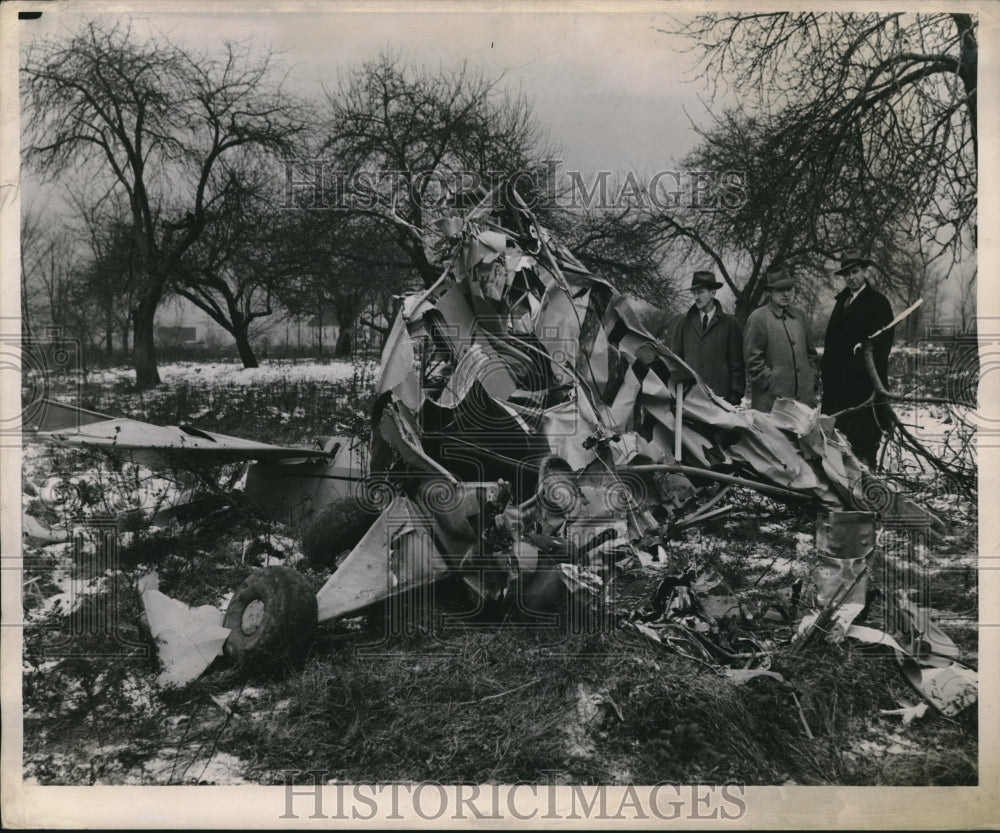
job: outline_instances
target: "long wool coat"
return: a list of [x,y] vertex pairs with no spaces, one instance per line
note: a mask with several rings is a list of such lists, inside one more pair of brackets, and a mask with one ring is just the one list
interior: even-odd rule
[[809,334],[807,320],[802,312],[789,306],[784,312],[771,302],[751,313],[748,319],[744,339],[744,354],[746,369],[751,381],[751,404],[754,409],[769,412],[776,398],[781,397],[793,398],[811,407],[815,407],[818,376],[818,356]]
[[719,302],[715,301],[715,310],[706,330],[702,328],[701,317],[697,307],[693,305],[678,325],[674,333],[672,350],[692,367],[700,378],[712,391],[732,404],[739,404],[744,395],[746,382],[743,352],[743,336],[742,329],[734,317],[724,313]]
[[[839,293],[827,327],[821,364],[823,387],[822,411],[831,414],[864,401],[873,393],[873,385],[865,366],[863,349],[854,351],[854,346],[893,320],[889,299],[866,283],[845,311],[844,303],[851,293],[846,288]],[[887,383],[888,359],[894,335],[891,330],[877,338],[873,345],[874,364],[883,382]]]

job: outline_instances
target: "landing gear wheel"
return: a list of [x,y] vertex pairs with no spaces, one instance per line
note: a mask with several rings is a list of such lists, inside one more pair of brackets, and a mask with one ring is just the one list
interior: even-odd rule
[[317,602],[315,593],[307,580],[294,569],[281,566],[271,566],[251,574],[237,590],[225,613],[223,625],[231,630],[224,647],[224,653],[233,663],[243,667],[259,669],[274,667],[301,657],[308,646],[317,624]]

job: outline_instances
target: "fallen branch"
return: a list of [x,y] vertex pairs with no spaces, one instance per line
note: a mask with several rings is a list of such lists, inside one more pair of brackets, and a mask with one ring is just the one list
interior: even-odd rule
[[869,338],[864,344],[864,358],[865,366],[873,386],[873,393],[863,402],[830,415],[835,418],[869,408],[875,409],[875,417],[879,422],[880,413],[888,418],[890,425],[882,427],[889,436],[897,435],[896,442],[910,451],[916,456],[919,464],[921,459],[927,461],[933,468],[964,485],[968,489],[975,487],[976,473],[963,466],[954,465],[934,454],[908,430],[891,406],[890,402],[900,402],[908,404],[931,404],[952,407],[962,404],[953,400],[937,397],[915,397],[893,394],[885,387],[875,366],[872,342]]

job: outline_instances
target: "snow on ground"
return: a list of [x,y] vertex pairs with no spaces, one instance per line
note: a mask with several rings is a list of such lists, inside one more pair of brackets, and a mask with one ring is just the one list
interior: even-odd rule
[[65,570],[57,570],[49,578],[60,589],[56,594],[47,596],[39,608],[26,614],[26,620],[43,622],[56,612],[68,615],[78,608],[87,596],[96,596],[104,593],[107,588],[107,575],[91,579],[82,579],[73,577]]
[[[301,382],[347,382],[358,376],[372,377],[378,370],[378,362],[355,362],[340,360],[325,362],[313,360],[265,360],[259,368],[244,368],[239,362],[178,362],[159,365],[160,380],[166,384],[187,383],[207,386],[220,385],[248,386],[282,381]],[[109,386],[125,383],[131,383],[134,379],[134,370],[130,367],[117,367],[92,371],[86,375],[89,383]]]
[[945,344],[926,341],[921,341],[915,344],[897,344],[893,346],[892,353],[897,355],[916,356],[920,357],[928,355],[944,355],[948,352]]
[[893,403],[893,409],[903,425],[935,454],[948,456],[948,450],[957,451],[966,435],[975,428],[975,410],[966,406],[930,404],[908,404],[904,402]]
[[885,735],[870,739],[863,739],[858,741],[849,749],[843,753],[847,756],[852,758],[865,757],[875,757],[880,758],[890,755],[923,754],[922,748],[910,738],[900,735],[890,737]]
[[215,751],[210,758],[199,758],[192,760],[180,759],[177,748],[167,748],[160,755],[143,763],[143,774],[139,776],[132,776],[124,781],[129,784],[201,783],[231,785],[238,785],[250,783],[241,774],[247,764],[230,753]]
[[[154,758],[127,768],[118,761],[118,756],[129,749],[123,744],[102,745],[90,743],[82,754],[50,753],[31,763],[57,776],[57,781],[72,784],[88,783],[95,786],[108,785],[222,784],[227,785],[238,785],[250,783],[241,775],[247,765],[234,755],[216,750],[209,755],[201,754],[201,750],[174,746],[163,749]],[[24,779],[26,784],[37,785],[42,782],[35,776],[30,775]],[[194,747],[202,744],[188,744]]]

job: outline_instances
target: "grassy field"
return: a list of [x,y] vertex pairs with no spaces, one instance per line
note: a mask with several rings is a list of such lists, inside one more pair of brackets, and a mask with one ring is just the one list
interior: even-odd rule
[[[726,518],[684,531],[655,564],[632,563],[616,578],[609,627],[590,634],[519,620],[503,624],[464,617],[461,596],[447,581],[438,587],[433,612],[414,606],[409,628],[388,628],[383,611],[326,625],[302,662],[266,678],[244,675],[218,660],[204,676],[180,691],[156,687],[157,658],[143,631],[136,579],[151,568],[158,571],[162,591],[189,604],[219,604],[246,575],[265,564],[294,563],[317,590],[329,573],[302,560],[295,532],[261,520],[221,492],[181,524],[155,528],[142,520],[198,477],[184,472],[159,473],[110,463],[94,454],[27,445],[23,470],[25,511],[50,523],[85,511],[118,515],[114,551],[93,557],[102,529],[88,528],[82,541],[25,547],[24,775],[40,784],[281,783],[286,771],[325,770],[329,781],[423,780],[510,783],[518,780],[563,783],[737,782],[746,784],[949,785],[977,783],[977,728],[975,707],[951,719],[931,711],[908,725],[882,711],[920,702],[889,656],[848,641],[835,645],[817,641],[796,657],[777,650],[771,667],[785,682],[763,675],[740,684],[700,660],[651,641],[632,625],[663,577],[691,569],[716,571],[756,621],[772,603],[788,605],[796,580],[805,581],[807,602],[815,516],[744,491],[735,492],[736,511]],[[158,391],[134,394],[125,374],[105,373],[81,389],[83,407],[169,424],[181,423],[274,443],[307,442],[326,434],[365,435],[372,374],[368,366],[330,365],[328,370],[291,364],[248,385],[236,374],[181,368]],[[936,508],[950,523],[948,533],[923,548],[880,547],[871,566],[874,586],[885,585],[904,569],[914,574],[944,628],[975,666],[977,609],[975,505],[911,460],[899,458],[917,501]],[[760,625],[760,639],[780,643],[789,636],[788,624]],[[878,627],[883,608],[877,603],[868,620]]]

